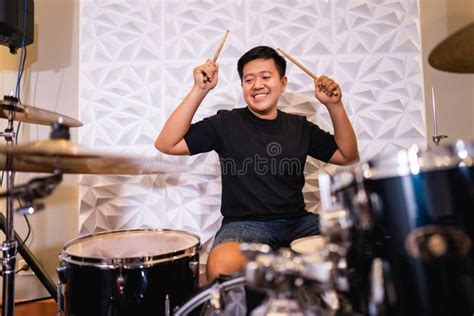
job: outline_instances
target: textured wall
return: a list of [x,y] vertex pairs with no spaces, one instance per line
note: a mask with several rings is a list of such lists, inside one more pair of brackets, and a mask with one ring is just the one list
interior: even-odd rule
[[[220,73],[218,85],[205,100],[196,115],[195,120],[214,114],[217,110],[243,106],[236,64],[238,57],[253,46],[264,45],[283,48],[317,73],[332,76],[342,85],[344,102],[358,137],[362,158],[367,159],[415,144],[425,145],[425,130],[419,13],[417,0],[340,0],[214,1],[91,0],[82,2],[80,50],[80,118],[85,125],[80,132],[80,142],[91,147],[157,157],[157,161],[169,161],[180,168],[180,172],[141,176],[85,176],[81,177],[80,226],[81,235],[106,230],[140,227],[181,229],[199,234],[206,248],[220,223],[220,176],[215,152],[191,157],[166,157],[157,153],[152,144],[166,119],[192,85],[192,68],[212,56],[225,30],[230,29],[229,37],[219,59]],[[312,79],[289,63],[288,75],[290,83],[281,101],[281,108],[287,111],[304,115],[331,131],[329,116],[324,107],[314,100]],[[321,165],[310,159],[308,166],[307,184],[304,190],[308,208],[314,210],[318,204],[315,172]]]

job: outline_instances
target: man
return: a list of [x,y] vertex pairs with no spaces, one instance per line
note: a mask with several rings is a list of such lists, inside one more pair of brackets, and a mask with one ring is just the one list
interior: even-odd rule
[[316,125],[307,121],[305,117],[283,113],[277,109],[279,97],[285,90],[288,80],[285,74],[287,61],[273,49],[265,46],[258,46],[245,53],[237,62],[246,107],[218,113],[192,125],[192,118],[204,98],[218,83],[218,65],[210,60],[194,69],[194,86],[169,118],[155,142],[156,148],[164,153],[174,155],[191,155],[214,150],[219,154],[222,178],[222,198],[221,211],[224,217],[222,225],[217,233],[207,262],[207,276],[210,281],[220,274],[228,275],[241,270],[246,262],[240,251],[239,244],[243,242],[267,243],[274,248],[286,246],[294,239],[319,234],[317,215],[306,212],[302,192],[304,181],[303,170],[307,155],[330,163],[342,165],[356,162],[359,158],[355,134],[342,104],[340,87],[330,78],[322,76],[315,80],[315,97],[327,107],[334,127],[334,136],[322,130]]

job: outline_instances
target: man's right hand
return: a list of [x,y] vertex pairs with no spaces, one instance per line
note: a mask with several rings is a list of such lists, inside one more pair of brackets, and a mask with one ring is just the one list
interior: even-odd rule
[[204,64],[193,69],[194,86],[167,120],[155,142],[155,147],[163,153],[174,155],[189,155],[190,152],[184,138],[190,127],[194,115],[202,101],[210,90],[216,86],[218,79],[218,66],[212,60],[208,59]]
[[218,65],[214,63],[210,58],[204,64],[197,67],[193,69],[194,83],[194,87],[198,88],[207,92],[213,89],[216,85],[218,81]]

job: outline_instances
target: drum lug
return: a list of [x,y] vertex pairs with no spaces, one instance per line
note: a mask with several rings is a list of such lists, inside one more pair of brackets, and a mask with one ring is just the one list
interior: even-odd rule
[[375,193],[371,193],[369,196],[370,200],[370,206],[373,211],[374,215],[374,216],[379,217],[381,216],[383,206],[382,204],[382,200],[379,195]]
[[190,262],[189,263],[189,267],[191,270],[193,274],[193,276],[196,276],[198,274],[199,270],[199,262],[197,261],[192,261]]
[[357,221],[357,226],[364,231],[368,231],[372,228],[373,224],[373,218],[370,209],[372,200],[370,198],[367,194],[364,188],[359,188],[352,200],[352,203]]
[[119,275],[116,279],[116,289],[118,294],[119,292],[119,295],[123,295],[125,290],[125,278],[121,275]]
[[70,270],[70,266],[66,264],[62,263],[57,269],[57,273],[60,281],[62,284],[67,284],[69,279]]
[[383,273],[384,275],[383,266],[383,262],[381,258],[375,258],[372,262],[371,270],[370,275],[370,290],[369,309],[370,313],[376,315],[380,314],[384,301],[384,280]]
[[169,316],[171,315],[170,306],[170,299],[168,293],[165,298],[165,316]]

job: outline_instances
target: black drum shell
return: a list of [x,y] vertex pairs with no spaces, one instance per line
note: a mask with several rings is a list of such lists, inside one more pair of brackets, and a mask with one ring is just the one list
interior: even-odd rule
[[[130,315],[165,315],[165,298],[169,295],[170,305],[170,310],[179,305],[192,295],[198,289],[198,279],[190,267],[191,262],[199,262],[198,253],[193,256],[182,258],[177,260],[155,264],[147,267],[104,269],[92,266],[82,266],[70,263],[70,268],[68,282],[65,287],[65,307],[66,315],[76,316],[111,315],[117,316]],[[119,293],[116,280],[121,275],[124,279],[124,288],[123,295]]]
[[[364,186],[368,195],[377,195],[379,202],[374,217],[375,245],[380,247],[381,251],[380,255],[386,263],[385,276],[389,286],[393,285],[395,297],[388,297],[386,315],[474,315],[474,253],[472,245],[474,238],[474,167],[461,165],[448,168],[437,168],[407,175],[375,179],[365,179]],[[448,240],[452,239],[451,244],[448,242],[448,255],[426,257],[414,255],[407,241],[416,233],[420,234],[434,227],[441,235],[445,234]]]

